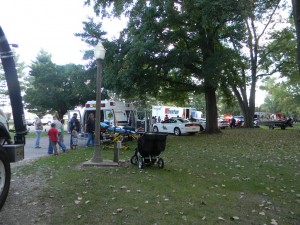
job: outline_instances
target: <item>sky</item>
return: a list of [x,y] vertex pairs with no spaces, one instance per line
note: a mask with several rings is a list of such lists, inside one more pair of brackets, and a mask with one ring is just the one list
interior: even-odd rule
[[[86,64],[82,59],[84,51],[93,47],[86,44],[78,37],[73,36],[76,33],[81,33],[83,30],[83,21],[87,21],[87,17],[96,17],[91,7],[84,6],[84,0],[0,0],[0,25],[5,33],[9,43],[20,45],[15,49],[20,58],[26,65],[30,65],[36,58],[40,50],[43,49],[52,55],[52,60],[55,64],[64,65],[69,63],[82,64]],[[126,24],[126,21],[104,20],[102,22],[104,31],[108,32],[108,38],[116,37]],[[262,104],[265,96],[266,95],[257,88],[258,93],[256,100],[256,105]]]
[[[35,59],[39,51],[43,49],[52,55],[52,61],[57,64],[63,65],[68,63],[83,64],[82,58],[84,50],[93,48],[81,41],[80,37],[75,37],[73,33],[81,33],[83,30],[83,21],[87,21],[87,16],[95,17],[92,8],[84,6],[84,0],[0,0],[0,25],[5,33],[10,44],[16,43],[20,46],[15,50],[22,60],[28,65]],[[126,23],[106,20],[103,23],[104,30],[108,33],[110,37],[116,36]]]

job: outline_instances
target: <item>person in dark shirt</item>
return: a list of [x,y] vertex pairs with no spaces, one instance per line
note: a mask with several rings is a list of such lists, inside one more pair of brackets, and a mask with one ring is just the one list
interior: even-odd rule
[[85,131],[88,135],[87,144],[86,142],[86,147],[89,147],[90,144],[90,142],[93,147],[94,145],[94,140],[95,136],[94,138],[95,126],[95,117],[93,113],[90,113],[88,117],[88,119],[85,125]]
[[[70,121],[70,132],[72,132],[76,126],[76,130],[79,134],[80,132],[80,123],[78,119],[77,118],[77,113],[74,113],[73,116]],[[70,146],[72,150],[73,148],[72,137],[71,139],[70,137]]]

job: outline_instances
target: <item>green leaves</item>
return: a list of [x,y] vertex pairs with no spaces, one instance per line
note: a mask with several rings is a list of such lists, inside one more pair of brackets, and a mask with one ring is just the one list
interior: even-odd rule
[[92,73],[84,70],[83,66],[74,64],[62,65],[56,65],[51,60],[51,55],[42,50],[37,57],[36,61],[33,62],[31,66],[30,76],[28,80],[28,87],[25,93],[24,99],[26,108],[33,112],[46,114],[47,113],[58,113],[60,117],[65,114],[67,110],[72,109],[76,106],[83,104],[88,100],[95,98],[95,92],[96,88],[95,76],[96,72]]

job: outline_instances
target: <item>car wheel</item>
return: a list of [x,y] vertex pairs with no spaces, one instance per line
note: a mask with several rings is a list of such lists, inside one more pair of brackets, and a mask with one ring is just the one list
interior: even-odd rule
[[0,150],[0,211],[3,206],[7,197],[9,191],[10,181],[11,176],[10,163],[7,154],[1,148]]
[[176,136],[180,136],[181,134],[181,132],[179,128],[177,127],[175,128],[174,129],[174,135]]
[[159,158],[157,162],[157,164],[159,168],[163,168],[164,166],[164,160],[161,158]]
[[153,132],[159,132],[158,127],[154,126],[153,128]]

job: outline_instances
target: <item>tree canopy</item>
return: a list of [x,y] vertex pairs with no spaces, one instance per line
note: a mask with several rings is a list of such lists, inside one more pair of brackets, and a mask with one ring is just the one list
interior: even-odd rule
[[[171,101],[182,103],[188,100],[189,93],[195,94],[204,93],[206,102],[207,131],[214,133],[217,129],[217,120],[216,91],[218,87],[231,51],[223,45],[223,41],[233,35],[237,37],[240,31],[240,10],[246,6],[246,1],[210,1],[206,0],[200,1],[173,1],[169,0],[159,1],[114,1],[97,0],[85,2],[89,5],[94,4],[94,10],[98,16],[119,16],[124,13],[129,16],[128,27],[122,31],[119,39],[103,43],[108,50],[104,68],[105,72],[104,83],[108,89],[112,89],[125,97],[139,96],[143,98],[151,96],[163,101]],[[88,37],[86,32],[81,36]],[[101,39],[101,35],[96,38]],[[230,27],[230,31],[226,27]]]
[[56,113],[60,116],[64,115],[69,109],[73,109],[75,106],[82,105],[88,100],[95,99],[96,93],[95,81],[96,71],[86,71],[82,65],[69,64],[65,65],[57,65],[52,62],[51,55],[43,50],[41,50],[36,59],[30,67],[30,73],[27,79],[28,88],[27,89],[24,97],[25,103],[25,107],[29,109],[29,111],[41,114],[52,113]]

